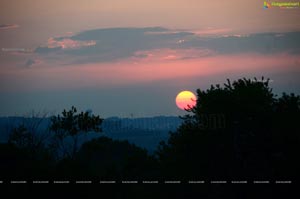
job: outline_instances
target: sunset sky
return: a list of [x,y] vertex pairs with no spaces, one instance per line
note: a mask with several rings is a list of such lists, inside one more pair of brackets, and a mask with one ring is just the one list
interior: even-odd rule
[[251,78],[264,76],[271,79],[271,85],[276,93],[287,92],[300,93],[300,8],[283,9],[278,7],[263,9],[264,0],[251,0],[247,1],[233,0],[206,1],[196,0],[93,0],[86,1],[77,0],[1,0],[0,5],[0,116],[23,115],[33,110],[40,111],[58,112],[73,105],[82,110],[90,109],[104,117],[116,116],[125,117],[143,117],[161,115],[179,115],[185,113],[176,107],[175,98],[179,91],[186,90],[207,89],[211,84],[224,83],[227,78],[234,79],[245,77]]

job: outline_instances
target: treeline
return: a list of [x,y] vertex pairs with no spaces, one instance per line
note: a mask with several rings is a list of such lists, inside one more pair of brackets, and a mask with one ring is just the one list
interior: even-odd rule
[[[85,143],[79,147],[78,137],[83,136],[91,131],[101,132],[102,119],[98,116],[82,112],[78,113],[74,106],[68,111],[64,110],[61,115],[54,116],[48,129],[52,139],[38,137],[36,133],[31,131],[24,126],[13,129],[8,143],[0,144],[0,176],[4,179],[50,179],[54,178],[74,180],[86,179],[103,180],[180,180],[184,181],[193,180],[211,180],[215,179],[236,180],[288,180],[297,181],[299,177],[300,125],[300,99],[298,95],[284,93],[279,97],[274,94],[269,86],[269,80],[260,80],[240,79],[233,82],[229,81],[222,86],[216,85],[207,90],[197,90],[197,103],[195,107],[187,111],[187,115],[182,118],[184,122],[175,132],[171,132],[168,142],[162,142],[154,154],[150,156],[147,151],[125,141],[117,141],[104,137],[94,139]],[[218,194],[210,196],[212,198],[219,198]]]

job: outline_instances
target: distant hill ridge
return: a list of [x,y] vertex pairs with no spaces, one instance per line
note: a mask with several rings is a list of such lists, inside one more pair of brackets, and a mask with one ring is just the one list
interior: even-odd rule
[[[130,118],[111,117],[104,119],[102,125],[102,133],[89,133],[89,139],[91,139],[102,136],[106,136],[118,140],[126,140],[150,151],[154,150],[160,141],[167,140],[169,136],[169,131],[174,131],[181,125],[182,121],[179,117],[173,116],[158,116],[154,117]],[[13,128],[23,123],[27,126],[31,126],[36,123],[41,122],[37,130],[39,132],[44,132],[47,128],[49,126],[50,118],[37,118],[15,117],[0,117],[0,142],[7,142],[10,133]]]

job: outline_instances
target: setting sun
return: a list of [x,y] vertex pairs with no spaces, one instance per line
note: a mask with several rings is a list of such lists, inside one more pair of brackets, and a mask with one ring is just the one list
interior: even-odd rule
[[190,91],[181,91],[176,97],[176,104],[178,107],[179,108],[183,110],[189,109],[195,106],[196,104],[196,99],[197,99],[195,95],[195,94]]

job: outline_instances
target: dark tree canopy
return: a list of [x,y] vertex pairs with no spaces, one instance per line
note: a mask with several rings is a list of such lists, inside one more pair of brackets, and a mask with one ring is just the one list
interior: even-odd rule
[[229,179],[242,177],[247,178],[262,178],[266,177],[273,178],[279,177],[292,178],[298,173],[299,161],[298,155],[300,143],[300,138],[299,134],[300,130],[298,123],[300,120],[300,97],[293,94],[288,95],[284,93],[281,98],[276,98],[269,86],[269,80],[262,79],[260,80],[240,79],[231,83],[229,80],[223,87],[216,85],[205,91],[197,89],[197,104],[193,109],[189,110],[189,114],[183,117],[184,122],[175,133],[171,133],[168,143],[161,143],[157,152],[159,158],[162,166],[163,172],[170,176],[178,176],[189,179],[197,177],[203,178],[222,177]]
[[[54,132],[55,134],[54,138],[53,147],[56,150],[61,150],[63,154],[63,157],[66,156],[73,158],[78,150],[78,136],[82,133],[87,133],[91,131],[97,132],[101,132],[103,130],[99,127],[102,123],[103,119],[98,116],[93,115],[88,112],[83,112],[77,113],[77,110],[73,105],[69,111],[63,110],[62,115],[53,116],[51,119],[50,130]],[[71,152],[66,146],[68,144],[64,138],[71,137],[73,140]]]
[[98,116],[92,115],[91,116],[89,112],[81,112],[77,114],[77,110],[73,105],[69,111],[63,110],[62,115],[53,116],[51,119],[51,125],[50,129],[54,131],[54,132],[63,131],[67,133],[68,133],[68,135],[72,136],[76,135],[81,132],[86,132],[90,131],[101,132],[101,128],[99,127],[101,124],[103,120]]

